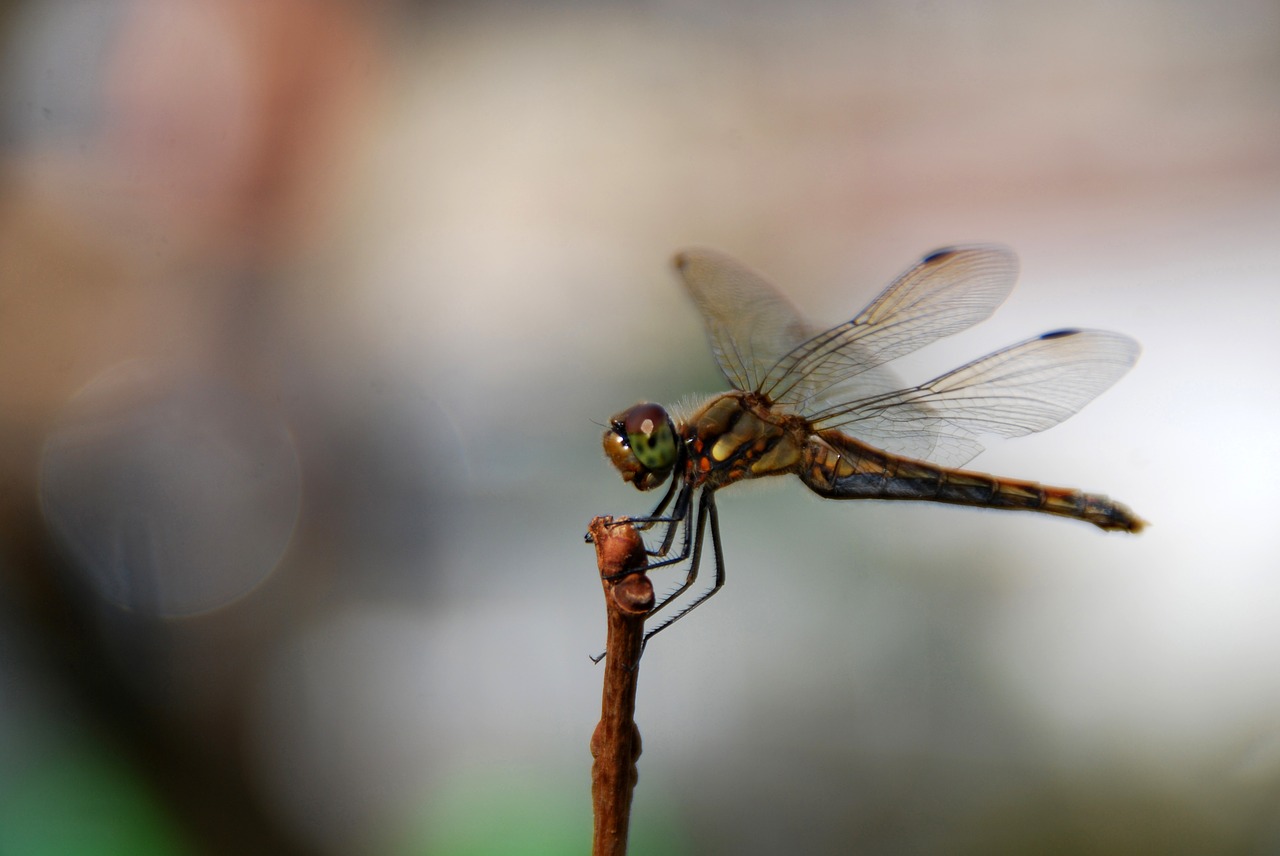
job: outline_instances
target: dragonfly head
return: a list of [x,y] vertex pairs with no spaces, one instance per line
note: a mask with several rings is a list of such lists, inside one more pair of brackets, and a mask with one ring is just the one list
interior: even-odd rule
[[675,428],[667,412],[660,405],[646,402],[635,405],[611,418],[603,439],[605,453],[627,482],[631,482],[640,490],[649,490],[662,484],[670,475],[677,461],[678,453]]

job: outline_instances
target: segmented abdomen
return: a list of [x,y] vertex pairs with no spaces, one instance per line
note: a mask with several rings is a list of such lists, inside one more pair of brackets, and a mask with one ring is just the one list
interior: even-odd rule
[[946,469],[929,463],[890,455],[837,432],[824,432],[809,438],[798,473],[807,486],[821,496],[834,499],[918,500],[994,508],[1033,511],[1078,519],[1107,530],[1141,531],[1145,523],[1124,505],[1101,495],[963,470]]

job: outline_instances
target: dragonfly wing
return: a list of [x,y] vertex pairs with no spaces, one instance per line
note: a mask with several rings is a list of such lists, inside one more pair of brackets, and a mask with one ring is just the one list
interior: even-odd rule
[[876,299],[853,319],[802,341],[770,367],[758,388],[776,403],[790,405],[805,414],[825,407],[837,386],[845,398],[853,388],[865,396],[885,391],[884,376],[869,371],[943,337],[965,330],[990,316],[1011,292],[1019,270],[1016,257],[1009,249],[997,246],[969,246],[943,249],[928,254],[889,285]]
[[702,248],[683,250],[675,256],[674,264],[703,318],[713,353],[724,375],[735,388],[745,391],[756,391],[767,372],[780,358],[812,335],[812,329],[795,308],[763,277],[725,254]]
[[1014,437],[1044,430],[1069,418],[1123,376],[1136,361],[1141,349],[1136,341],[1124,335],[1095,330],[1063,330],[1050,333],[1007,347],[916,387],[834,405],[810,417],[819,429],[840,429],[886,451],[954,467],[962,465],[983,449],[979,437],[991,435]]

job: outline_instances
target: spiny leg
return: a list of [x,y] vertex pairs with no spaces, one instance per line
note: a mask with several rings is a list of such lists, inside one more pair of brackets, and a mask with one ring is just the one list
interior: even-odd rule
[[[664,541],[662,553],[669,551],[675,528],[681,521],[685,522],[685,538],[679,555],[646,566],[640,570],[644,572],[684,561],[692,554],[693,558],[687,578],[679,588],[659,602],[647,615],[646,619],[675,599],[692,585],[696,578],[705,523],[709,508],[714,514],[714,502],[710,498],[710,491],[703,491],[703,499],[699,505],[696,543],[691,540],[692,526],[688,520],[688,514],[694,487],[691,482],[685,482],[676,503],[675,516],[669,520],[673,525],[668,528],[668,534]],[[717,554],[717,588],[723,583],[723,572],[719,558],[719,536],[717,523],[714,530],[714,538]],[[605,579],[617,579],[637,571],[627,570]],[[606,654],[590,657],[597,664]],[[657,511],[668,501],[664,498]]]
[[714,491],[704,490],[699,504],[696,539],[694,544],[687,578],[679,588],[665,598],[650,614],[676,599],[691,587],[696,580],[699,568],[707,521],[710,520],[716,575],[713,587],[700,595],[691,603],[674,616],[646,634],[645,642],[662,630],[670,626],[707,600],[724,586],[725,574],[718,520],[718,512],[715,504]]
[[[682,522],[686,524],[686,544],[682,552],[683,557],[688,555],[688,530],[687,526],[693,490],[692,484],[685,482],[677,501],[671,517],[666,521],[668,525],[660,546],[656,551],[648,551],[648,556],[661,557],[668,555],[674,541],[677,530]],[[660,509],[656,509],[655,514],[660,512]]]
[[681,562],[690,555],[690,542],[688,522],[689,514],[694,487],[690,482],[683,481],[671,517],[657,517],[670,499],[666,496],[655,510],[653,515],[639,518],[630,518],[625,521],[635,524],[638,529],[644,530],[656,523],[664,523],[668,524],[660,547],[656,550],[645,549],[648,556],[659,557],[666,556],[669,552],[681,523],[685,523],[685,541],[680,553],[677,556],[647,565],[646,571]]
[[635,528],[645,532],[657,522],[667,522],[671,519],[660,517],[675,495],[677,487],[683,483],[681,479],[673,479],[658,504],[646,517],[636,519],[631,522],[645,521]]

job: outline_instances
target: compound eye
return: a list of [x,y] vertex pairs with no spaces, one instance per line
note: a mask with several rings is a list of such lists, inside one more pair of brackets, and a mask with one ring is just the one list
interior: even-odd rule
[[670,418],[661,406],[653,403],[643,403],[634,406],[621,415],[622,426],[629,445],[636,458],[644,467],[658,472],[670,469],[675,463],[677,452],[675,436]]

